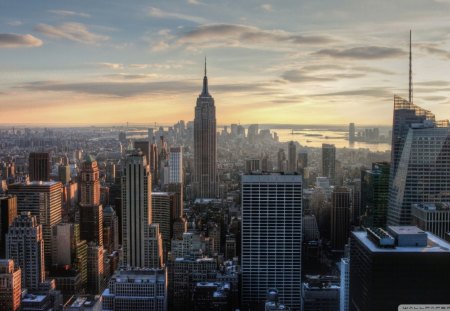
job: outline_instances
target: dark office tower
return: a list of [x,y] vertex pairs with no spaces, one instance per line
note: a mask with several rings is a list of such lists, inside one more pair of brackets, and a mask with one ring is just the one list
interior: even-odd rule
[[290,173],[298,171],[297,170],[297,162],[296,155],[297,157],[296,146],[295,144],[292,140],[288,145],[288,170]]
[[256,311],[256,305],[265,302],[267,288],[277,288],[280,296],[280,302],[295,310],[300,310],[301,293],[300,289],[302,244],[302,179],[301,175],[265,174],[242,176],[242,269],[242,304]]
[[387,223],[387,209],[389,189],[389,178],[390,164],[387,162],[378,162],[372,164],[372,170],[361,170],[361,216],[363,216],[363,225],[366,227],[380,227],[385,228]]
[[302,174],[304,173],[304,169],[308,166],[308,154],[306,150],[298,153],[297,158],[297,171]]
[[279,172],[285,172],[287,169],[287,164],[286,155],[284,149],[280,148],[277,154],[277,164],[278,164],[277,168]]
[[148,163],[150,168],[150,172],[152,176],[152,184],[157,186],[158,182],[159,170],[159,163],[158,148],[156,143],[152,143],[150,146],[150,162],[146,162]]
[[195,109],[194,130],[194,196],[197,198],[216,198],[218,193],[217,188],[218,179],[217,174],[217,150],[216,141],[217,137],[216,132],[216,111],[213,97],[208,93],[208,82],[206,68],[206,59],[205,61],[205,73],[203,81],[203,89],[197,100]]
[[80,236],[82,240],[86,240],[88,243],[93,242],[99,245],[103,245],[103,214],[102,212],[103,208],[100,202],[100,188],[99,171],[97,161],[90,155],[86,154],[80,172],[80,189],[81,197],[79,205]]
[[65,185],[69,183],[71,179],[71,175],[70,166],[68,165],[60,165],[58,168],[58,176],[59,182],[60,180],[62,184]]
[[5,250],[6,242],[6,234],[8,231],[14,220],[17,216],[17,197],[9,195],[9,196],[0,196],[0,258],[5,258],[6,248]]
[[150,163],[150,145],[148,141],[135,141],[134,144],[134,148],[137,150],[141,150],[143,154],[146,158],[147,163]]
[[9,185],[9,194],[17,196],[17,208],[18,214],[24,212],[31,212],[31,216],[36,216],[38,223],[42,225],[42,233],[44,241],[45,261],[45,265],[50,268],[51,264],[52,240],[52,227],[61,222],[62,216],[62,184],[59,182],[47,182],[37,181],[25,184],[18,183]]
[[101,294],[105,286],[104,273],[105,275],[104,266],[104,250],[102,246],[99,246],[92,242],[88,244],[87,251],[87,286],[86,290],[88,294],[96,295]]
[[448,304],[450,295],[450,288],[447,283],[450,278],[450,244],[432,234],[411,226],[389,226],[387,231],[380,229],[370,229],[366,231],[352,232],[350,250],[350,290],[349,297],[350,311],[364,311],[397,310],[400,304]]
[[103,244],[104,248],[108,250],[108,254],[112,252],[119,249],[119,223],[117,215],[114,209],[110,206],[106,206],[103,210]]
[[350,189],[346,187],[336,187],[333,191],[332,196],[331,219],[331,245],[333,250],[343,251],[346,243],[347,243],[350,232],[350,225],[351,203],[352,193]]
[[152,192],[151,196],[152,200],[152,223],[156,223],[159,224],[159,229],[162,237],[164,254],[166,254],[170,249],[171,226],[173,217],[172,215],[174,209],[173,205],[175,202],[175,194],[166,192]]
[[29,169],[30,181],[50,181],[50,169],[51,171],[50,162],[50,157],[49,153],[43,152],[32,152],[29,156]]
[[336,149],[335,145],[331,144],[322,144],[322,175],[329,178],[331,183],[335,183],[336,179]]
[[44,281],[45,277],[44,256],[44,245],[42,225],[38,224],[36,217],[32,216],[30,212],[22,212],[14,221],[10,227],[6,237],[6,258],[14,260],[15,265],[19,267],[22,271],[22,287],[32,291],[38,289],[40,284]]
[[349,141],[350,143],[354,143],[355,139],[355,125],[354,123],[350,123],[349,126]]

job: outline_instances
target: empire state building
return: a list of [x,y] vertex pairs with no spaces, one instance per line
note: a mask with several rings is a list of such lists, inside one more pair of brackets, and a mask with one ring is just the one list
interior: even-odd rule
[[216,142],[216,115],[214,101],[213,97],[208,93],[208,82],[206,68],[206,58],[205,61],[205,73],[203,81],[203,88],[201,93],[197,99],[195,110],[194,129],[194,194],[196,198],[215,198],[217,195],[217,164],[216,155],[217,151]]

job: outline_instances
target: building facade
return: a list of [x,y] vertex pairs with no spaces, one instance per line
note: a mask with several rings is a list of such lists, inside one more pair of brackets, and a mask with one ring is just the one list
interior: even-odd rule
[[302,179],[300,175],[265,174],[257,175],[242,175],[242,230],[241,234],[242,274],[241,292],[243,305],[254,306],[264,301],[266,297],[267,288],[277,288],[279,292],[280,302],[295,310],[300,310],[300,289],[302,234]]
[[217,147],[216,142],[217,138],[216,129],[216,110],[213,97],[209,94],[208,87],[208,81],[205,61],[205,73],[203,81],[203,89],[197,100],[195,109],[194,128],[194,196],[197,198],[215,198],[218,193],[217,158]]

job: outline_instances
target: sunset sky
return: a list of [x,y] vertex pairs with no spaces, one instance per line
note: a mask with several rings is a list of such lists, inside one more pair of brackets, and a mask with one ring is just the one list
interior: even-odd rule
[[207,56],[210,91],[216,102],[218,124],[243,123],[344,124],[352,122],[362,125],[391,125],[393,93],[407,97],[409,28],[413,31],[414,102],[433,111],[439,119],[450,118],[450,0],[336,0],[220,1],[195,0],[163,1],[80,0],[76,1],[0,1],[0,124],[122,124],[126,122],[144,124],[169,124],[181,119],[192,120],[196,98],[201,90],[204,57]]

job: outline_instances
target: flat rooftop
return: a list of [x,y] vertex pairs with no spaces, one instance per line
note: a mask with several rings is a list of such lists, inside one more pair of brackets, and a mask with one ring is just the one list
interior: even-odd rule
[[242,183],[301,183],[302,181],[302,176],[297,174],[270,173],[257,173],[255,174],[246,174],[242,175]]
[[406,235],[404,234],[413,235],[426,233],[425,231],[415,226],[390,226],[388,227],[392,230],[391,231],[398,235]]
[[[380,248],[369,239],[366,231],[354,231],[351,233],[371,251],[371,252],[388,253],[404,252],[409,253],[425,253],[429,252],[436,253],[450,253],[450,243],[447,242],[432,234],[428,232],[424,232],[427,234],[427,245],[415,247],[416,246],[398,246],[394,248]],[[413,232],[413,229],[410,230]],[[422,230],[418,229],[419,230],[423,232]]]

